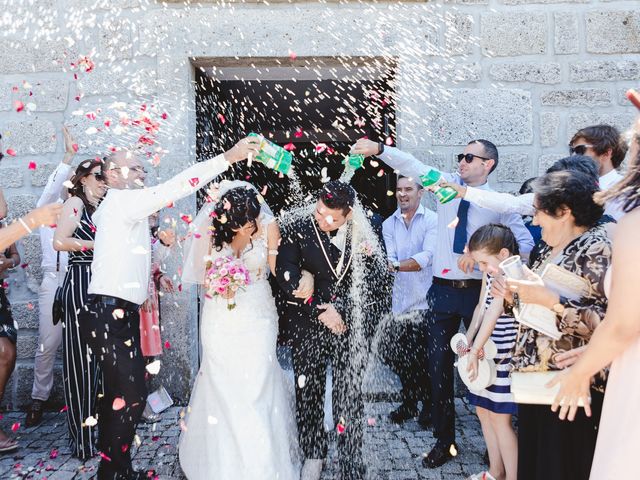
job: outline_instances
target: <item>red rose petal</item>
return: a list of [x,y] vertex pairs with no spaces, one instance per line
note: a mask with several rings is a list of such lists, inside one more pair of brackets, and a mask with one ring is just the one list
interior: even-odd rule
[[295,145],[291,142],[287,144],[282,147],[287,151],[292,151],[296,149]]
[[448,274],[451,270],[447,268],[446,268],[442,270],[442,275],[444,275]]
[[30,163],[29,161],[28,169],[31,170],[36,170],[37,167],[36,162],[31,161]]
[[190,185],[193,187],[197,186],[199,183],[199,178],[195,177],[196,178],[191,178],[189,181]]
[[18,422],[17,422],[12,425],[11,429],[14,433],[20,428],[21,424]]
[[171,347],[171,345],[169,341],[165,341],[164,345],[165,349],[170,349]]
[[168,118],[168,114],[166,113],[162,113],[161,116],[162,119],[165,120]]
[[303,130],[300,128],[299,128],[295,131],[294,136],[296,138],[301,138],[303,135]]

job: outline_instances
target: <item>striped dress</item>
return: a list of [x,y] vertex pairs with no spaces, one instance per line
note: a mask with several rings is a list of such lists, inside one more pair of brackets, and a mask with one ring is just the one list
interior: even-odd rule
[[[67,421],[70,437],[70,444],[73,455],[81,459],[87,459],[97,454],[96,442],[96,427],[83,425],[88,416],[96,417],[98,393],[102,393],[101,372],[93,354],[88,355],[86,342],[82,342],[78,320],[78,312],[87,305],[88,287],[91,276],[91,264],[93,260],[93,250],[70,252],[67,271],[62,285],[63,293],[64,324],[63,333],[63,381]],[[93,241],[95,237],[95,227],[85,207],[82,213],[80,224],[72,236],[79,239]]]
[[[511,315],[503,314],[497,321],[490,338],[496,345],[498,353],[494,360],[497,372],[496,382],[485,389],[477,392],[469,392],[467,396],[470,404],[501,414],[517,414],[517,407],[510,390],[510,369],[511,356],[516,342],[517,328],[515,320]],[[488,276],[484,301],[487,308],[494,298],[490,294],[492,277]]]

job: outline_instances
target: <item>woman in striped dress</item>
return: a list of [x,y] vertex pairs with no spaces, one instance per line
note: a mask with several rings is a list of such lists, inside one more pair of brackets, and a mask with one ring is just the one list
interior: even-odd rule
[[499,266],[500,262],[519,252],[515,237],[509,228],[503,225],[489,224],[478,229],[470,238],[468,247],[470,253],[484,274],[483,294],[474,314],[467,336],[467,344],[471,346],[469,354],[469,369],[471,381],[477,377],[479,354],[490,337],[498,349],[495,359],[497,374],[495,383],[480,391],[469,392],[468,397],[470,404],[474,405],[481,424],[489,456],[490,468],[488,472],[483,472],[471,476],[470,480],[517,480],[517,437],[512,425],[512,415],[517,413],[517,406],[514,401],[510,389],[510,367],[511,353],[515,345],[517,331],[513,315],[504,309],[504,298],[491,296],[491,284],[501,273]]
[[91,219],[91,215],[106,192],[106,187],[101,175],[101,160],[85,160],[79,164],[70,182],[74,185],[68,190],[71,196],[66,200],[54,237],[54,248],[59,251],[69,251],[68,268],[62,286],[64,320],[63,337],[63,378],[67,420],[72,452],[79,459],[87,459],[98,453],[95,444],[95,426],[96,404],[98,393],[101,388],[101,374],[93,355],[88,355],[87,346],[81,339],[78,320],[78,314],[87,302],[87,292],[91,274],[91,263],[93,259],[93,247],[95,235],[95,227]]

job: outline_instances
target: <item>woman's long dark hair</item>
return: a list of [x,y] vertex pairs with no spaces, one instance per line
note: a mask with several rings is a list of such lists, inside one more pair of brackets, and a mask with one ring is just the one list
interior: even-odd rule
[[93,174],[90,172],[97,166],[102,166],[103,161],[99,159],[89,159],[83,161],[79,164],[70,180],[73,185],[69,190],[70,195],[75,196],[81,199],[87,212],[91,215],[95,210],[96,206],[90,203],[85,193],[81,180]]
[[230,244],[236,233],[234,230],[237,230],[249,222],[253,227],[252,235],[256,233],[258,229],[257,220],[261,212],[261,208],[257,192],[251,188],[245,187],[236,187],[226,192],[217,203],[214,210],[211,215],[212,219],[213,230],[212,241],[217,251],[221,250],[225,244]]

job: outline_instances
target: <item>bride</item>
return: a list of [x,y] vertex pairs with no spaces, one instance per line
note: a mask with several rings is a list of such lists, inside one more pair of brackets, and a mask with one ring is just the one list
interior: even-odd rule
[[[222,296],[205,296],[201,317],[202,360],[185,418],[179,443],[179,456],[182,469],[189,479],[244,480],[287,480],[299,478],[294,459],[295,426],[285,391],[284,376],[276,356],[276,342],[278,319],[275,303],[267,278],[274,270],[280,234],[273,215],[253,186],[245,182],[222,181],[217,195],[219,199],[204,206],[193,223],[192,235],[187,246],[182,282],[204,284],[207,261],[230,256],[239,259],[250,272],[250,284],[243,290],[229,291]],[[234,302],[236,307],[229,311],[228,305]]]

